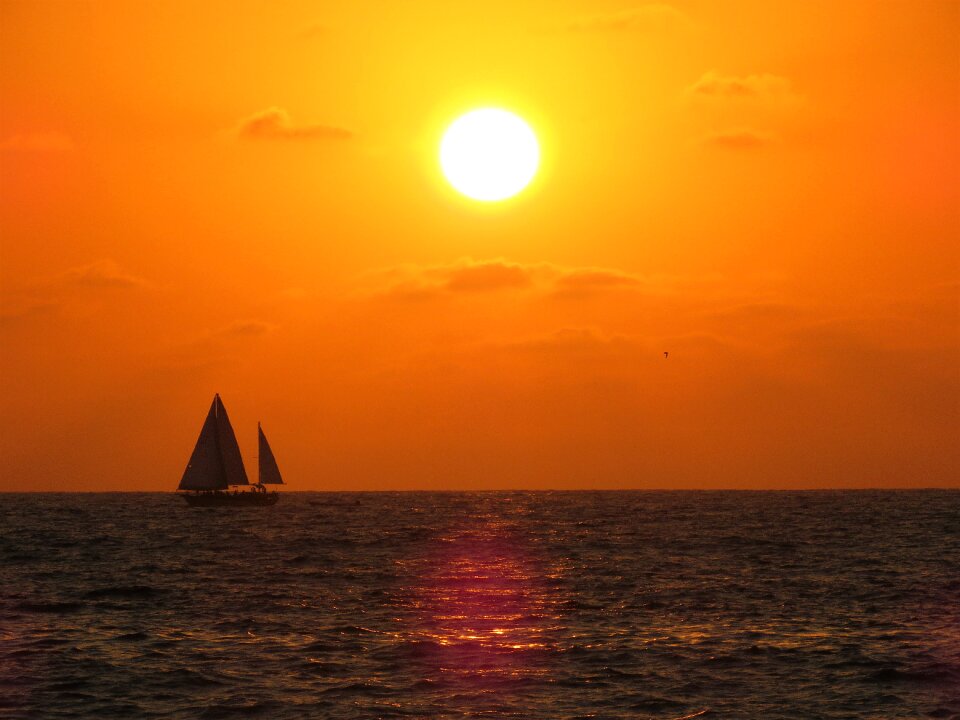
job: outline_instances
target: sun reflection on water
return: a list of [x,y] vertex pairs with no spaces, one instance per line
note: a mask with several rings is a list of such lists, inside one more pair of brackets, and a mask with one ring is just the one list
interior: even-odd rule
[[481,516],[468,526],[451,530],[437,540],[426,561],[420,564],[411,591],[411,601],[415,607],[416,626],[408,639],[422,650],[422,660],[431,665],[441,677],[464,680],[483,679],[518,680],[547,674],[546,663],[554,649],[551,632],[558,629],[557,603],[545,583],[545,573],[515,531],[514,523],[492,516]]

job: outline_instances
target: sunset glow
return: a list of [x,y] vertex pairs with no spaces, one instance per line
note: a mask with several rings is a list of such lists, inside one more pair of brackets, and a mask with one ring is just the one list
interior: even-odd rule
[[0,507],[1,715],[46,718],[447,718],[712,720],[722,718],[955,718],[960,694],[960,270],[960,0],[281,0],[0,0]]
[[481,6],[444,2],[148,2],[0,2],[0,418],[1,489],[162,490],[176,486],[215,392],[226,399],[245,462],[255,468],[257,420],[268,427],[287,481],[300,490],[957,486],[960,475],[960,286],[957,28],[960,4],[948,0],[816,2],[648,3],[491,0]]

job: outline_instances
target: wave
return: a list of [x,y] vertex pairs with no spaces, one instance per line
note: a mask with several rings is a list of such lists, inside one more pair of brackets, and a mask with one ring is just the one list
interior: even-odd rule
[[960,670],[945,666],[933,666],[922,669],[912,670],[905,670],[894,667],[886,667],[869,674],[867,680],[879,684],[893,684],[904,683],[940,685],[952,685],[960,683]]
[[541,494],[364,494],[361,508],[320,510],[293,493],[270,512],[190,512],[161,495],[20,497],[15,512],[0,521],[0,635],[0,689],[14,717],[256,718],[364,720],[375,717],[677,720],[681,718],[954,718],[960,693],[960,580],[960,494],[569,493]]
[[61,614],[76,613],[84,608],[85,604],[81,602],[66,601],[64,602],[22,602],[13,606],[18,610],[29,613],[38,613]]
[[225,718],[266,716],[271,717],[282,708],[283,704],[273,701],[256,701],[248,704],[216,704],[207,706],[199,713],[198,717],[208,720],[219,720]]
[[125,599],[132,600],[149,599],[161,594],[162,591],[157,588],[144,585],[130,585],[128,586],[113,586],[95,589],[89,591],[84,594],[85,598],[93,600],[102,599]]

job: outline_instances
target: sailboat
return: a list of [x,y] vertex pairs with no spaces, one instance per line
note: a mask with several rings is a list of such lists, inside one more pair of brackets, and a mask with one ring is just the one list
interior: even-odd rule
[[275,492],[267,492],[266,484],[284,484],[276,460],[260,424],[258,422],[258,478],[255,486],[249,482],[234,431],[218,393],[214,398],[194,449],[179,485],[178,492],[189,505],[202,507],[225,506],[264,506],[276,504],[280,496]]

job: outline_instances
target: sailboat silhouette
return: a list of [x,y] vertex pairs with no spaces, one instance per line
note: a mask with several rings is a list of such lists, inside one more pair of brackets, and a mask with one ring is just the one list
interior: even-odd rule
[[[254,486],[249,482],[234,431],[220,396],[216,394],[178,488],[178,492],[190,506],[263,506],[276,504],[280,496],[275,492],[267,492],[265,484],[284,484],[275,458],[260,424],[258,422],[258,481]],[[244,485],[251,490],[240,490]]]

